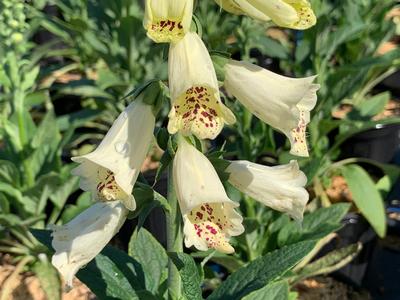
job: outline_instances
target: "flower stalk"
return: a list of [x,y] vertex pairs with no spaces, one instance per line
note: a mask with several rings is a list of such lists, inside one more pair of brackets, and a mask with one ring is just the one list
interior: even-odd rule
[[[170,211],[166,213],[166,224],[167,246],[167,252],[183,252],[182,219],[178,203],[174,188],[172,164],[169,165],[168,172],[168,191],[167,198],[170,205]],[[181,279],[178,270],[171,259],[169,259],[168,266],[168,281],[169,299],[179,299],[181,295]]]

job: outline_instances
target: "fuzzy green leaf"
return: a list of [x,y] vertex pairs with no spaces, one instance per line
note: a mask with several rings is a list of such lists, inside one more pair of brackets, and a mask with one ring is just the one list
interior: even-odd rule
[[315,241],[306,241],[287,246],[269,253],[253,261],[246,266],[238,270],[227,278],[227,280],[206,299],[212,300],[216,299],[220,300],[227,299],[240,299],[252,292],[261,288],[282,276],[295,265],[312,250],[315,244]]

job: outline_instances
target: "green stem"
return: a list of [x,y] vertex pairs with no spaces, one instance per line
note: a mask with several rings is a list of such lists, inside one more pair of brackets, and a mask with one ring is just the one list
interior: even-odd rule
[[[171,210],[168,212],[166,212],[166,222],[167,244],[167,252],[183,252],[183,247],[182,224],[181,226],[182,220],[177,199],[174,189],[172,167],[171,163],[168,169],[168,199],[170,206]],[[169,259],[168,266],[168,279],[169,299],[179,299],[181,296],[181,279],[178,270],[174,264],[171,259]]]

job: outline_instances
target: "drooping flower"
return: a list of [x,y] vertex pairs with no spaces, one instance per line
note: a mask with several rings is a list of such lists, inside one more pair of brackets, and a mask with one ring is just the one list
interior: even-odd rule
[[52,234],[53,239],[52,243],[55,253],[52,258],[52,263],[60,273],[66,281],[67,288],[72,288],[72,282],[74,277],[78,270],[84,266],[94,258],[120,229],[126,218],[128,211],[120,201],[110,201],[108,202],[96,203],[77,216],[68,223],[62,226],[54,226]]
[[189,31],[191,23],[193,10],[193,0],[146,0],[145,9],[144,23],[143,23],[149,38],[158,43],[175,42],[179,41]]
[[232,112],[221,102],[218,84],[213,64],[210,57],[207,49],[199,36],[195,33],[187,33],[183,39],[177,43],[170,45],[169,58],[168,62],[169,66],[169,85],[172,102],[172,108],[169,114],[168,130],[172,134],[179,131],[184,135],[194,134],[201,139],[214,139],[221,131],[225,123],[230,124],[234,123],[236,119]]
[[308,149],[306,141],[306,126],[310,120],[310,112],[315,106],[317,99],[316,93],[319,88],[319,84],[312,84],[316,76],[301,78],[291,78],[279,75],[255,65],[247,62],[232,60],[225,64],[225,78],[224,85],[228,93],[235,97],[251,112],[261,120],[281,131],[289,138],[291,145],[291,153],[300,156],[308,156]]
[[243,14],[262,21],[267,21],[270,19],[279,26],[295,29],[299,29],[302,30],[314,26],[316,22],[316,17],[308,0],[267,0],[269,1],[261,0],[215,0],[221,7],[229,12],[240,15]]
[[135,200],[131,193],[137,178],[153,137],[153,132],[155,125],[155,118],[152,112],[152,106],[145,104],[139,96],[136,100],[127,107],[119,116],[114,123],[111,128],[95,151],[85,155],[71,158],[74,161],[81,164],[73,170],[73,174],[81,177],[80,184],[81,189],[92,192],[93,198],[98,201],[109,201],[118,200],[122,201],[128,210],[134,210],[136,206]]
[[278,211],[288,213],[294,220],[301,221],[303,218],[303,213],[309,197],[308,193],[304,187],[307,182],[307,178],[304,173],[300,170],[297,161],[293,160],[288,164],[270,167],[246,161],[232,161],[225,171],[230,174],[228,181],[239,190],[267,206]]
[[211,247],[221,252],[228,253],[234,252],[233,247],[229,243],[229,237],[240,235],[244,230],[242,223],[242,218],[235,210],[238,204],[229,199],[219,178],[211,163],[208,161],[207,157],[182,138],[179,142],[178,147],[173,164],[173,173],[175,188],[184,223],[185,246],[189,247],[193,246],[199,250],[205,251]]

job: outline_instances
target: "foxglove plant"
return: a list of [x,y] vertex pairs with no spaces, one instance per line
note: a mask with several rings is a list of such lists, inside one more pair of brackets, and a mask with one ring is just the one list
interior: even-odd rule
[[[169,166],[169,210],[167,214],[167,249],[169,253],[182,252],[182,232],[186,247],[192,246],[201,251],[212,249],[230,255],[234,250],[229,239],[244,233],[243,219],[239,212],[239,204],[229,198],[218,174],[206,156],[192,144],[191,140],[215,139],[226,124],[233,124],[236,120],[235,116],[221,100],[218,80],[209,52],[198,34],[190,31],[193,8],[193,0],[147,0],[143,25],[151,39],[158,43],[169,42],[168,71],[169,93],[171,100],[171,107],[168,117],[168,130],[170,134],[167,151],[173,162]],[[97,149],[89,154],[73,158],[79,165],[72,173],[81,177],[80,188],[91,193],[95,204],[63,227],[54,227],[52,244],[57,253],[53,256],[53,263],[70,285],[77,270],[99,253],[121,226],[129,212],[137,208],[132,192],[151,142],[155,125],[154,111],[161,101],[145,98],[152,94],[142,92],[117,119]],[[306,125],[309,121],[310,110],[315,106],[318,85],[313,84],[314,77],[295,79],[284,77],[245,62],[226,60],[223,65],[225,90],[234,96],[251,112],[265,122],[286,134],[291,142],[293,155],[308,156],[305,136]],[[295,160],[284,166],[267,167],[246,161],[232,161],[224,171],[229,175],[228,181],[240,191],[271,208],[288,214],[300,222],[308,199],[308,194],[304,187],[307,180]],[[217,1],[223,8],[235,13],[247,14],[262,20],[272,19],[276,24],[291,28],[307,28],[316,22],[308,1],[255,1]],[[170,294],[180,298],[180,276],[170,260],[168,285]],[[183,220],[183,231],[179,227]]]

